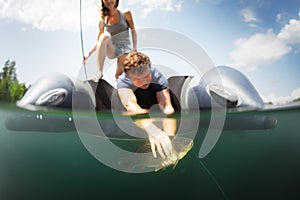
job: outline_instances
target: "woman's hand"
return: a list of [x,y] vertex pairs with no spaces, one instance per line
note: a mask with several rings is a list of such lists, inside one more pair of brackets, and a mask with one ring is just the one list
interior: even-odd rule
[[87,53],[89,54],[84,55],[83,60],[83,64],[86,64],[87,59],[90,57],[91,53]]

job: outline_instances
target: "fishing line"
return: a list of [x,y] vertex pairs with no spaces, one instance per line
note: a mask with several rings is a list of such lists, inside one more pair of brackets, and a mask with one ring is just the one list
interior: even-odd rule
[[[82,58],[84,59],[85,54],[84,51],[83,34],[82,25],[82,0],[80,0],[80,36],[81,44]],[[87,74],[86,67],[85,63],[83,63],[84,70],[86,81],[87,79]]]
[[223,190],[219,183],[218,183],[216,179],[213,175],[203,163],[201,160],[202,159],[199,159],[198,155],[193,151],[192,151],[195,156],[197,157],[200,164],[207,173],[212,180],[217,186],[222,195],[223,195],[224,199],[226,199],[227,200],[228,198],[226,194]]

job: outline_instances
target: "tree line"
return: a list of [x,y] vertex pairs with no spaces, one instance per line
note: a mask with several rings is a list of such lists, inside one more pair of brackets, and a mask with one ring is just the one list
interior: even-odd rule
[[26,83],[20,83],[17,78],[16,69],[16,62],[14,61],[7,60],[4,65],[1,72],[0,73],[0,101],[11,102],[15,102],[19,100],[23,97],[25,93],[28,89],[25,84]]

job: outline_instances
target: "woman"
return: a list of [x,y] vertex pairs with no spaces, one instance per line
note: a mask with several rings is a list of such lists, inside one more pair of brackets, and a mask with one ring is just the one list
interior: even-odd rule
[[[122,64],[124,57],[131,51],[130,44],[129,31],[129,27],[131,30],[133,49],[131,50],[136,50],[137,42],[137,38],[133,20],[130,10],[123,13],[117,9],[120,0],[101,0],[101,18],[99,24],[99,31],[96,43],[84,58],[83,62],[85,63],[92,53],[97,50],[98,76],[94,78],[94,81],[98,81],[103,75],[103,69],[104,61],[106,56],[111,59],[118,58],[116,71],[115,76],[116,80],[122,73]],[[104,32],[105,27],[110,34],[110,35]]]

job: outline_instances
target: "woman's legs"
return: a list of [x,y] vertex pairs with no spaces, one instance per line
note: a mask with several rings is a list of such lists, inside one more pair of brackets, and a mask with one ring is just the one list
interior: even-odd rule
[[114,58],[115,51],[112,43],[110,39],[110,36],[106,34],[101,34],[97,47],[97,59],[98,71],[100,78],[102,77],[103,73],[103,69],[104,61],[106,56],[110,58]]
[[123,64],[124,58],[125,58],[127,54],[123,54],[119,56],[117,62],[117,68],[115,74],[115,76],[116,80],[117,80],[119,76],[123,73]]

